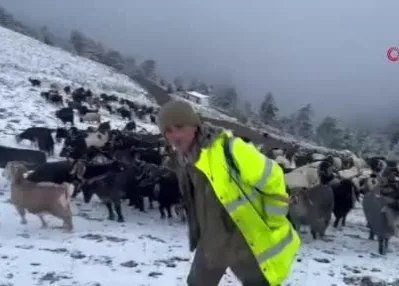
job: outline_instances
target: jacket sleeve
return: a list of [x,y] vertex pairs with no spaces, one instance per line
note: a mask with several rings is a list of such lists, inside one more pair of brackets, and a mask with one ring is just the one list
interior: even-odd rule
[[240,176],[243,183],[253,187],[253,191],[256,191],[261,194],[264,198],[265,212],[275,215],[287,215],[288,211],[288,196],[285,183],[283,170],[275,161],[267,157],[257,150],[257,148],[253,145],[245,143],[241,138],[235,138],[235,140],[230,141],[231,142],[230,150],[240,173]]

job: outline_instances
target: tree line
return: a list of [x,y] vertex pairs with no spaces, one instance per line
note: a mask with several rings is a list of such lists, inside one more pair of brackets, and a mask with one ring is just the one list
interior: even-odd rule
[[211,104],[216,107],[234,115],[242,123],[273,126],[283,133],[290,134],[319,144],[331,148],[352,150],[362,155],[368,155],[372,154],[395,157],[399,157],[399,117],[393,120],[384,128],[378,131],[369,129],[353,130],[342,126],[337,118],[328,115],[319,123],[315,125],[314,118],[315,112],[312,104],[306,104],[295,112],[287,116],[279,113],[279,108],[273,92],[266,92],[261,103],[258,108],[254,108],[250,102],[242,99],[234,85],[214,85],[199,79],[188,80],[177,77],[170,83],[160,76],[157,70],[157,62],[153,59],[147,59],[138,63],[135,58],[129,55],[125,55],[118,51],[107,47],[101,42],[86,35],[80,31],[76,30],[71,31],[69,38],[65,39],[56,35],[46,26],[35,28],[30,27],[17,20],[1,6],[0,9],[0,25],[12,30],[34,38],[50,46],[56,46],[111,67],[117,71],[125,74],[130,77],[141,76],[157,83],[170,93],[188,90],[194,90],[207,95],[211,95]]

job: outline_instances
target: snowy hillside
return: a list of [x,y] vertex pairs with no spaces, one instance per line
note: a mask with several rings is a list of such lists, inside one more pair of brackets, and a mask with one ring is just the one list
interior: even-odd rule
[[[104,92],[128,99],[142,104],[151,105],[156,105],[148,99],[144,90],[126,76],[116,73],[107,67],[84,58],[72,55],[64,51],[50,47],[30,38],[0,27],[0,98],[1,102],[0,109],[0,142],[5,140],[9,143],[14,143],[8,139],[19,132],[31,126],[42,126],[55,127],[59,124],[54,115],[56,107],[47,103],[40,95],[40,91],[48,89],[50,84],[56,84],[61,88],[67,85],[74,87],[82,86],[91,89],[96,93]],[[103,121],[113,118],[113,127],[123,127],[126,122],[109,116],[106,112],[102,112]],[[44,85],[40,88],[32,88],[28,80],[29,77],[40,79]],[[139,127],[143,127],[150,131],[157,129],[152,125],[138,122]],[[85,124],[78,123],[78,127],[85,127]]]
[[[60,49],[45,45],[33,39],[0,27],[0,36],[1,40],[0,69],[1,74],[5,74],[9,77],[13,78],[13,84],[18,86],[26,84],[26,75],[32,75],[36,78],[50,82],[60,83],[63,86],[68,84],[79,85],[95,90],[100,90],[104,92],[111,92],[117,95],[123,94],[141,102],[150,102],[145,96],[147,92],[126,76],[115,72],[108,67],[103,65],[81,57],[73,55]],[[0,84],[8,86],[8,81],[2,77]]]
[[239,121],[235,118],[231,116],[226,115],[211,107],[206,107],[200,104],[198,104],[183,98],[177,94],[170,94],[172,98],[179,100],[182,100],[188,102],[193,106],[196,111],[206,117],[222,120],[234,122],[238,122]]
[[[162,221],[156,208],[143,214],[124,205],[123,209],[127,222],[122,224],[105,220],[107,210],[98,201],[85,205],[80,197],[73,201],[73,217],[75,229],[73,233],[63,233],[58,229],[40,229],[39,219],[28,214],[28,225],[21,225],[14,209],[9,203],[9,187],[0,175],[0,256],[2,263],[0,270],[0,285],[24,286],[29,285],[77,285],[81,286],[108,285],[128,286],[186,285],[185,278],[189,270],[192,256],[188,251],[186,227],[177,221]],[[0,144],[15,145],[14,134],[32,125],[56,127],[58,122],[54,119],[55,108],[39,96],[40,89],[32,88],[27,80],[30,76],[41,79],[46,83],[81,85],[92,88],[96,92],[103,91],[146,104],[151,104],[140,87],[124,76],[116,74],[103,66],[47,46],[21,35],[0,28]],[[302,234],[303,244],[287,285],[297,286],[330,285],[358,285],[359,278],[368,275],[390,281],[399,276],[399,265],[395,262],[399,253],[399,240],[393,238],[390,251],[385,258],[377,255],[377,243],[367,240],[368,235],[362,210],[357,208],[348,218],[347,226],[341,231],[328,229],[325,241],[313,241],[308,234]],[[219,285],[239,285],[235,278],[228,273]],[[104,113],[114,127],[122,127],[126,122]],[[158,128],[145,122],[138,122],[139,126],[155,132]],[[50,226],[57,226],[62,223],[48,217]]]

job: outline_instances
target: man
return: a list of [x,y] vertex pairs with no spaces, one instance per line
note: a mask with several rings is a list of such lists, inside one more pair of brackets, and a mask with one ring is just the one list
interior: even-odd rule
[[242,139],[232,137],[231,133],[203,123],[188,103],[181,101],[170,101],[161,108],[158,118],[158,125],[167,142],[176,149],[174,166],[187,209],[189,232],[190,250],[196,252],[187,281],[189,286],[217,286],[228,266],[245,286],[277,286],[288,276],[295,255],[300,245],[299,237],[287,219],[288,202],[282,170],[275,162],[265,157],[251,144],[245,143]]

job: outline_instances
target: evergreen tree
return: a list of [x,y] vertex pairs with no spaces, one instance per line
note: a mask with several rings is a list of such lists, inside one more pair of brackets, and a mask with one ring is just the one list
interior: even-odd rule
[[298,110],[296,118],[296,123],[298,124],[297,135],[298,135],[306,139],[311,139],[313,136],[313,127],[312,120],[314,113],[313,109],[311,104],[308,104]]
[[105,54],[102,59],[102,63],[106,65],[114,68],[119,71],[123,71],[125,67],[125,64],[124,59],[121,54],[117,51],[110,49]]
[[251,117],[253,113],[252,107],[250,102],[248,101],[246,101],[244,102],[243,111],[245,115],[246,113],[247,117]]
[[316,133],[317,141],[323,145],[329,147],[331,147],[334,142],[337,138],[337,133],[339,132],[338,127],[337,121],[334,117],[326,116],[318,126],[316,129]]
[[0,26],[2,26],[13,31],[17,32],[36,39],[41,40],[41,36],[37,34],[34,30],[28,27],[19,21],[17,21],[14,17],[14,16],[9,13],[2,7],[0,7]]
[[278,110],[279,110],[276,105],[276,103],[272,93],[267,93],[260,107],[259,112],[259,116],[262,122],[266,124],[270,124],[274,122],[276,118]]
[[231,111],[236,110],[237,106],[238,96],[238,94],[235,87],[223,87],[225,88],[220,88],[211,98],[211,104],[217,107],[223,108],[223,109],[227,111]]
[[127,75],[131,77],[133,77],[136,73],[137,68],[136,65],[136,60],[132,57],[128,56],[124,58],[124,67],[123,72]]
[[167,93],[173,93],[174,91],[172,84],[168,84],[167,87]]
[[47,26],[43,26],[40,31],[41,31],[42,41],[46,44],[52,46],[56,45],[55,44],[54,36],[49,30]]
[[149,59],[147,60],[146,60],[140,64],[139,69],[141,75],[146,78],[154,80],[156,79],[156,64],[155,60]]
[[182,79],[180,77],[176,77],[173,81],[174,85],[175,85],[176,91],[184,91],[184,83]]
[[82,33],[74,29],[71,33],[70,38],[70,42],[74,48],[74,49],[78,54],[79,55],[101,63],[104,61],[105,51],[105,50],[102,44],[91,39],[87,37]]

